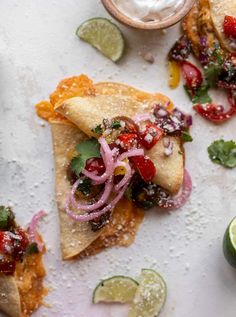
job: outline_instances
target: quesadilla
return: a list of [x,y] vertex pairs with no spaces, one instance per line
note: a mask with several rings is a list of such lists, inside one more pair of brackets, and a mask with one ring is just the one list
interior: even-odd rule
[[[174,208],[182,206],[186,201],[190,193],[191,184],[188,176],[184,171],[184,154],[183,143],[181,138],[182,132],[187,130],[191,124],[191,118],[175,108],[168,98],[160,94],[149,94],[128,86],[116,83],[101,83],[95,84],[84,75],[63,80],[58,86],[56,90],[50,97],[50,101],[44,101],[35,106],[39,116],[49,121],[52,131],[56,177],[56,195],[60,219],[62,259],[67,260],[78,256],[82,257],[96,253],[107,247],[117,245],[128,246],[133,242],[135,235],[143,217],[143,210],[156,206],[160,208]],[[176,201],[173,197],[187,181],[188,185]]]
[[[47,290],[43,287],[43,280],[46,274],[42,261],[42,255],[46,251],[41,238],[35,230],[26,231],[19,227],[15,222],[13,211],[8,207],[0,206],[0,310],[11,317],[29,317],[39,306],[43,304],[43,297],[47,294]],[[36,234],[38,243],[32,240],[32,236]]]

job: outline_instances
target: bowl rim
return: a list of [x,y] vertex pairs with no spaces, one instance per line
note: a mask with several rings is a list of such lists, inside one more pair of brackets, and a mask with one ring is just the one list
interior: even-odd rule
[[195,0],[185,0],[185,2],[181,8],[174,14],[167,18],[161,21],[144,22],[135,20],[124,14],[119,10],[112,0],[101,0],[102,3],[108,12],[117,20],[123,24],[126,25],[130,26],[137,29],[152,30],[156,30],[160,29],[167,28],[179,22],[191,9],[195,2]]

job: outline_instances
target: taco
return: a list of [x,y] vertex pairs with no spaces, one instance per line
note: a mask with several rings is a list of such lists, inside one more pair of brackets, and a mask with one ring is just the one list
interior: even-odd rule
[[[184,19],[182,25],[185,33],[191,42],[194,52],[197,57],[201,57],[202,51],[207,49],[214,50],[217,45],[221,46],[222,50],[224,50],[226,54],[229,53],[236,53],[236,39],[226,34],[224,29],[225,19],[229,17],[236,19],[236,0],[222,1],[224,0],[197,0],[193,7],[189,13]],[[233,30],[236,26],[232,25]]]
[[[161,208],[174,208],[182,206],[189,196],[191,184],[188,176],[184,171],[184,150],[181,136],[183,131],[187,131],[191,123],[191,118],[175,108],[168,98],[160,94],[149,94],[128,86],[116,83],[101,83],[95,84],[84,75],[63,80],[50,97],[50,102],[46,101],[39,103],[36,107],[38,115],[49,121],[52,131],[56,176],[56,194],[60,220],[62,258],[66,260],[79,255],[81,257],[93,254],[113,245],[129,246],[133,241],[143,217],[143,209],[148,209],[154,206]],[[183,184],[188,185],[177,200],[172,198],[181,188]]]
[[[236,0],[230,0],[226,1],[222,0],[209,0],[210,8],[210,12],[214,28],[218,38],[222,46],[223,47],[227,50],[232,53],[236,53]],[[227,23],[227,18],[235,22],[229,27],[234,29],[234,38],[232,33],[229,37],[229,35],[224,28],[225,23]]]
[[42,256],[45,251],[45,247],[41,238],[35,230],[36,222],[35,217],[31,225],[29,230],[27,231],[18,226],[15,221],[15,217],[10,207],[0,206],[0,310],[9,316],[14,317],[28,317],[43,304],[43,299],[47,292],[43,285],[43,280],[46,274],[42,261]]

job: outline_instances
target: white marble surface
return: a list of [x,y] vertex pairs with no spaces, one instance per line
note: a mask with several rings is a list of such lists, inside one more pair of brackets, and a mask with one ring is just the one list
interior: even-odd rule
[[[110,80],[124,82],[151,91],[159,91],[168,94],[179,107],[191,112],[191,106],[182,88],[172,91],[168,88],[165,59],[167,51],[178,35],[178,26],[170,29],[166,32],[140,32],[122,27],[127,41],[127,52],[121,63],[116,65],[106,59],[85,43],[78,40],[75,35],[76,28],[83,20],[96,16],[108,16],[98,0],[1,0],[0,5],[0,200],[1,204],[9,204],[13,206],[19,222],[24,225],[38,209],[45,208],[50,215],[41,227],[49,250],[45,258],[48,275],[46,284],[52,288],[47,300],[52,305],[51,309],[42,308],[34,315],[40,317],[126,317],[126,308],[117,306],[91,306],[92,290],[100,279],[114,274],[129,274],[136,277],[142,267],[154,267],[165,277],[168,287],[168,300],[160,317],[235,317],[236,305],[236,271],[226,263],[222,254],[222,237],[225,229],[232,217],[236,215],[236,170],[227,170],[213,164],[208,158],[206,148],[215,138],[236,139],[236,118],[220,127],[209,124],[194,114],[193,143],[187,145],[187,166],[193,178],[194,188],[191,200],[184,208],[169,215],[148,212],[134,244],[128,249],[120,248],[108,250],[94,257],[79,262],[61,263],[59,250],[57,212],[54,200],[53,163],[50,128],[36,117],[33,105],[40,100],[47,97],[61,78],[85,72],[96,81]],[[148,64],[137,54],[146,47],[155,54],[156,62],[152,65]]]

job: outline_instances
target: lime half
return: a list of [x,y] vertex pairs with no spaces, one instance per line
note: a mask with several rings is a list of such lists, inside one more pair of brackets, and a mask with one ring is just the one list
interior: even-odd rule
[[231,222],[228,227],[225,233],[223,243],[223,249],[226,260],[235,268],[236,268],[236,216]]
[[108,303],[112,302],[123,303],[131,302],[133,299],[137,289],[138,285],[138,283],[133,279],[129,277],[123,276],[114,276],[112,277],[104,280],[99,283],[95,289],[93,293],[93,303],[105,302]]
[[86,21],[79,26],[76,32],[77,36],[81,39],[87,42],[100,51],[104,55],[116,63],[122,56],[124,51],[124,39],[122,34],[119,28],[113,23],[109,20],[104,18],[93,18]]
[[131,307],[129,312],[128,317],[152,317],[157,316],[160,312],[165,302],[166,298],[167,289],[166,288],[166,284],[162,277],[158,273],[153,270],[149,269],[143,269],[141,273],[140,282]]

